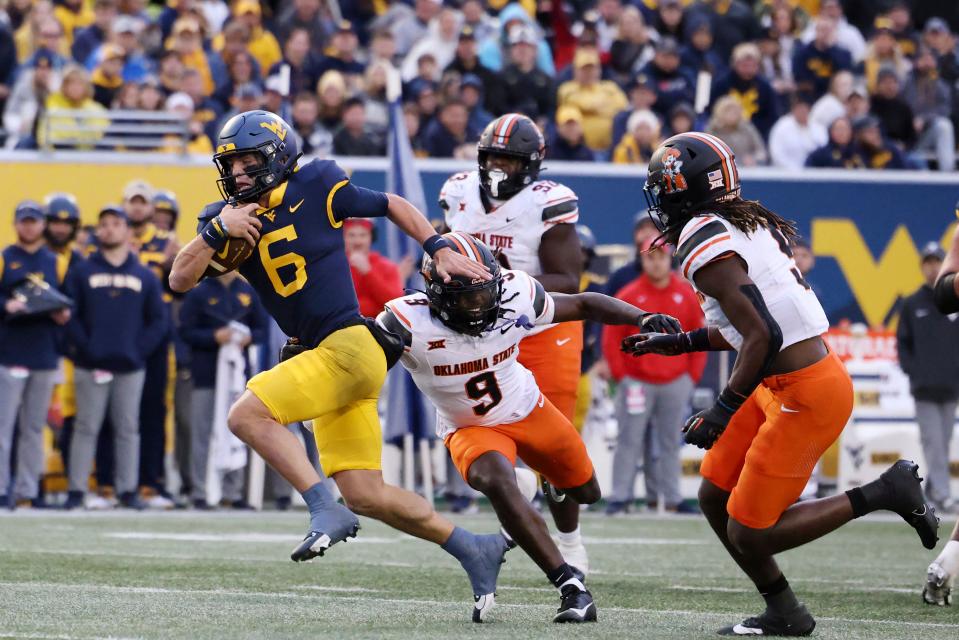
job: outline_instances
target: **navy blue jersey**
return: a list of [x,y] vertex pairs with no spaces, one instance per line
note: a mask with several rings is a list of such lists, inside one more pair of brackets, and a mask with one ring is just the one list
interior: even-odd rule
[[[342,220],[348,217],[372,217],[386,215],[388,203],[386,195],[351,185],[344,171],[333,160],[314,160],[297,168],[290,178],[269,194],[269,207],[258,209],[257,215],[262,224],[260,239],[254,253],[240,268],[240,272],[259,294],[262,304],[287,335],[296,337],[305,345],[314,346],[335,330],[359,318],[360,314],[342,238]],[[201,228],[224,207],[222,201],[207,206],[201,214],[199,224]]]
[[31,253],[16,245],[11,245],[0,251],[0,366],[19,366],[41,370],[58,368],[58,340],[61,329],[48,317],[36,317],[20,319],[8,317],[4,308],[14,289],[25,282],[29,276],[38,278],[61,290],[67,261],[59,258],[44,246]]

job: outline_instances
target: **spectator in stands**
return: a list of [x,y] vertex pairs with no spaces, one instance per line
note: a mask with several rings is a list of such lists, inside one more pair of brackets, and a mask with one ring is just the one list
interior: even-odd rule
[[69,50],[65,43],[63,28],[54,17],[43,17],[36,22],[36,45],[23,63],[31,67],[33,59],[41,50],[51,52],[55,70],[61,70],[70,63]]
[[911,150],[917,142],[917,134],[914,121],[914,115],[909,105],[900,94],[900,82],[895,72],[890,69],[883,69],[878,72],[875,92],[871,97],[871,113],[877,117],[885,137],[900,145],[902,150]]
[[299,147],[305,155],[317,155],[321,157],[325,157],[331,154],[333,143],[332,134],[318,122],[319,108],[318,100],[315,94],[304,92],[295,96],[292,106],[292,119],[291,124],[300,139]]
[[643,270],[642,255],[650,240],[658,237],[660,233],[645,209],[641,209],[634,217],[633,233],[634,247],[634,258],[612,273],[608,279],[605,291],[606,295],[615,296],[621,289],[641,275]]
[[549,159],[553,160],[576,161],[594,161],[595,157],[592,151],[585,145],[582,124],[582,115],[576,107],[567,106],[558,108],[556,119],[556,127],[547,146]]
[[434,119],[437,113],[438,101],[435,82],[418,79],[409,85],[409,93],[412,100],[416,106],[420,122],[420,129],[424,135],[427,127]]
[[365,104],[361,98],[354,97],[345,100],[342,115],[342,125],[333,137],[333,153],[337,155],[356,156],[380,156],[385,155],[385,146],[382,139],[378,139],[369,129],[366,124]]
[[687,21],[686,28],[688,43],[682,47],[680,56],[681,66],[690,77],[696,77],[700,71],[709,72],[714,78],[724,75],[728,69],[727,63],[713,48],[712,26],[707,18],[698,14]]
[[691,19],[699,14],[708,18],[712,25],[716,50],[723,59],[729,59],[733,50],[738,44],[758,39],[760,31],[760,26],[753,12],[747,4],[740,0],[700,0],[689,8],[687,17]]
[[462,101],[452,100],[443,104],[436,119],[428,126],[424,134],[423,144],[430,157],[443,158],[467,158],[474,152],[473,145],[478,140],[480,132],[469,128],[469,114],[466,106]]
[[733,96],[740,104],[745,116],[763,136],[767,136],[778,115],[775,92],[767,80],[759,75],[761,56],[758,46],[752,43],[744,43],[734,49],[731,60],[732,68],[728,74],[716,80],[713,85],[711,96],[714,105],[724,96]]
[[810,120],[823,127],[828,127],[836,118],[847,115],[846,103],[853,89],[854,83],[854,75],[849,71],[842,70],[836,73],[830,80],[829,91],[815,101],[810,112]]
[[181,90],[184,75],[186,68],[179,56],[174,50],[167,50],[160,53],[157,79],[161,89],[166,96]]
[[889,8],[885,15],[891,24],[891,32],[903,54],[908,58],[914,58],[917,52],[919,42],[916,34],[912,27],[911,8],[905,0],[895,0]]
[[269,69],[269,75],[277,74],[283,66],[287,66],[290,70],[290,93],[294,95],[303,91],[312,91],[316,86],[316,81],[320,79],[319,72],[319,58],[310,47],[310,32],[301,27],[292,28],[283,43],[283,59]]
[[929,242],[921,251],[921,269],[924,283],[917,291],[903,300],[897,327],[897,350],[901,369],[909,378],[926,466],[925,492],[938,508],[948,512],[955,505],[950,488],[949,454],[959,396],[959,332],[953,319],[939,312],[934,301],[933,288],[946,253],[937,242]]
[[823,168],[862,168],[862,161],[853,144],[853,131],[850,119],[845,116],[840,116],[831,123],[828,129],[828,142],[823,146],[815,150],[806,158],[805,166]]
[[865,82],[856,82],[846,101],[846,115],[853,121],[860,117],[870,114],[870,98],[865,86]]
[[358,95],[363,98],[366,108],[366,121],[371,130],[376,134],[384,137],[389,126],[389,102],[387,98],[387,91],[388,79],[391,68],[390,64],[384,60],[378,59],[370,62],[366,69],[364,80],[364,90]]
[[167,190],[159,190],[154,193],[153,204],[154,215],[152,221],[158,230],[170,232],[175,232],[179,213],[179,203],[174,193]]
[[406,103],[403,107],[403,114],[404,122],[411,145],[416,157],[427,157],[427,153],[424,146],[422,127],[419,107],[415,104],[411,103]]
[[[865,40],[861,32],[847,20],[840,0],[821,0],[819,12],[820,18],[825,18],[833,22],[835,26],[835,46],[845,50],[850,54],[852,63],[858,64],[864,58],[866,47]],[[809,43],[816,39],[818,26],[816,22],[811,22],[802,33],[802,43]]]
[[670,37],[677,41],[682,41],[684,34],[683,30],[685,17],[682,0],[661,0],[658,4],[658,9],[653,24],[655,30],[661,38]]
[[642,69],[654,56],[655,48],[651,32],[647,27],[641,12],[634,5],[628,5],[622,11],[619,22],[617,35],[610,47],[609,68],[612,73],[612,78],[623,86]]
[[793,72],[797,89],[819,99],[828,89],[831,77],[839,71],[852,69],[852,58],[848,51],[835,45],[836,33],[836,20],[822,16],[815,22],[815,36],[812,41],[797,50],[793,63]]
[[883,138],[880,126],[880,121],[875,117],[869,114],[854,121],[853,128],[856,150],[864,167],[874,169],[908,169],[904,156],[896,146],[888,142]]
[[615,147],[612,157],[612,162],[620,164],[647,164],[660,143],[661,125],[657,115],[650,110],[633,111],[627,122],[627,132]]
[[790,169],[799,169],[804,166],[807,156],[828,141],[828,135],[824,126],[810,120],[811,106],[807,97],[802,94],[793,94],[789,113],[781,117],[772,128],[769,138],[769,151],[773,166]]
[[949,88],[939,76],[936,67],[936,59],[931,49],[923,45],[918,50],[913,70],[909,75],[903,88],[902,95],[914,113],[916,130],[919,134],[917,149],[921,152],[934,152],[937,162],[937,166],[940,171],[955,171],[956,149],[955,129],[950,118],[952,111],[952,96]]
[[397,60],[395,40],[392,32],[386,29],[381,29],[374,32],[369,47],[369,53],[370,63],[379,62],[386,62],[394,67],[398,61]]
[[220,117],[225,109],[218,101],[204,93],[204,86],[201,74],[194,69],[184,69],[179,90],[190,96],[194,103],[194,112],[193,119],[203,123],[206,128],[207,135],[213,140],[218,136],[219,130]]
[[346,254],[350,264],[350,268],[360,308],[360,313],[365,316],[373,317],[383,310],[385,303],[403,295],[403,284],[398,266],[392,261],[372,249],[374,226],[373,220],[366,218],[348,218],[343,224],[343,235]]
[[417,64],[420,56],[426,53],[431,53],[440,69],[444,69],[453,61],[459,41],[461,17],[458,11],[450,7],[444,7],[436,18],[431,22],[428,33],[413,46],[405,57],[400,69],[402,77],[406,82],[417,75]]
[[[223,47],[220,53],[221,58],[228,67],[236,56],[242,53],[251,55],[249,49],[252,38],[251,30],[247,24],[238,20],[233,20],[222,30],[221,35],[223,42]],[[253,58],[253,66],[258,76],[265,70],[260,68],[258,62]]]
[[[192,69],[198,73],[202,81],[203,96],[209,96],[215,91],[217,79],[225,80],[227,74],[225,65],[219,55],[213,52],[208,52],[203,49],[199,23],[191,17],[178,19],[173,25],[172,34],[172,48],[177,54],[186,69]],[[251,0],[246,0],[249,5]]]
[[469,126],[474,130],[481,132],[495,117],[483,108],[483,84],[479,77],[472,74],[467,74],[462,77],[460,85],[460,98],[464,103],[469,111]]
[[683,103],[678,103],[671,111],[669,115],[668,126],[668,133],[663,136],[664,137],[680,134],[695,130],[696,116],[695,112],[690,105]]
[[281,42],[287,42],[295,30],[304,30],[308,36],[308,41],[312,51],[316,56],[323,53],[328,35],[328,26],[321,0],[293,0],[282,8],[275,24],[277,36]]
[[[113,23],[113,43],[117,45],[124,51],[124,62],[122,74],[124,82],[139,82],[143,80],[154,71],[156,65],[152,59],[148,57],[144,51],[143,37],[144,24],[142,20],[129,16],[119,16]],[[104,44],[99,49],[95,50],[92,59],[87,60],[88,69],[98,61]]]
[[[706,363],[706,354],[702,352],[671,358],[661,356],[634,358],[621,353],[620,343],[631,331],[626,327],[604,327],[602,340],[603,350],[612,378],[617,382],[616,411],[619,428],[613,461],[613,485],[606,513],[610,515],[627,511],[634,501],[634,487],[638,464],[643,455],[647,428],[652,429],[652,436],[659,454],[656,460],[644,459],[644,466],[655,467],[656,493],[647,485],[647,502],[658,502],[660,492],[666,511],[686,511],[680,491],[680,450],[682,442],[675,432],[690,413],[689,405],[694,387],[701,377]],[[672,271],[672,255],[667,245],[653,245],[654,238],[646,239],[641,251],[642,275],[618,291],[615,297],[633,304],[643,304],[675,316],[688,331],[704,326],[704,319],[695,292],[680,276]]]
[[347,88],[346,81],[343,75],[337,71],[326,71],[321,77],[318,83],[317,92],[319,99],[319,121],[328,130],[333,131],[339,126],[343,108],[347,95]]
[[96,0],[93,6],[93,21],[90,25],[80,28],[75,32],[71,50],[73,59],[85,65],[90,57],[108,38],[111,32],[111,26],[117,17],[117,5],[116,0]]
[[79,28],[83,28],[93,23],[94,17],[92,9],[84,0],[61,0],[61,2],[54,5],[54,18],[59,22],[63,29],[65,42],[68,47],[72,45],[75,31]]
[[558,106],[573,106],[578,108],[583,116],[583,127],[586,145],[594,151],[607,151],[612,143],[612,122],[615,115],[625,108],[628,103],[626,96],[614,82],[601,79],[600,57],[595,49],[579,48],[574,57],[574,79],[559,86],[557,101]]
[[48,99],[60,85],[60,74],[53,67],[53,58],[51,52],[45,52],[34,57],[33,67],[22,69],[6,103],[3,118],[3,127],[8,136],[7,146],[21,146],[27,148],[36,147],[35,127]]
[[[179,334],[190,350],[190,369],[193,386],[190,415],[190,476],[192,480],[191,500],[195,509],[208,510],[207,483],[208,462],[215,418],[219,350],[221,346],[232,342],[244,349],[252,343],[262,343],[266,336],[266,317],[256,292],[235,270],[216,278],[207,278],[185,295],[180,313]],[[238,469],[221,474],[222,501],[233,509],[252,509],[243,498],[244,469]]]
[[69,491],[65,509],[82,507],[93,461],[97,438],[105,417],[109,414],[114,433],[116,486],[122,507],[138,509],[146,507],[137,493],[140,462],[140,437],[139,430],[140,400],[144,385],[146,356],[155,351],[167,334],[167,316],[162,304],[160,282],[150,269],[142,265],[130,248],[131,234],[126,214],[119,206],[106,206],[100,213],[96,232],[98,250],[69,274],[66,290],[75,303],[73,316],[67,327],[70,354],[76,364],[75,375],[77,411],[68,467]]
[[512,44],[510,37],[515,29],[519,27],[527,27],[531,29],[536,42],[536,66],[550,77],[557,75],[550,48],[544,39],[537,25],[523,7],[518,2],[512,2],[504,7],[499,13],[500,33],[495,37],[491,37],[481,42],[479,50],[479,57],[482,64],[495,72],[501,71],[507,58],[506,50]]
[[656,91],[656,86],[652,79],[644,73],[640,73],[632,78],[626,87],[630,103],[627,108],[619,112],[613,119],[612,139],[616,141],[622,140],[627,131],[627,123],[631,114],[638,111],[653,110],[658,97]]
[[[45,212],[39,203],[27,200],[17,205],[13,215],[16,241],[0,252],[0,508],[13,506],[17,501],[26,501],[27,505],[43,506],[39,496],[39,480],[44,468],[43,431],[59,365],[58,344],[61,332],[58,327],[70,319],[70,309],[64,309],[51,313],[32,315],[27,313],[27,305],[12,294],[29,277],[37,278],[57,289],[61,289],[66,264],[44,245]],[[12,449],[15,427],[18,423],[16,485],[9,486]]]
[[321,59],[317,67],[317,73],[321,76],[328,71],[337,71],[342,74],[351,88],[356,87],[365,70],[364,64],[359,61],[357,57],[359,42],[353,25],[350,21],[343,20],[338,23],[336,30],[332,36],[328,55]]
[[719,99],[716,103],[706,132],[718,137],[727,143],[735,154],[737,163],[747,167],[767,164],[768,160],[768,155],[761,135],[758,130],[745,116],[742,104],[737,98],[731,95],[726,95]]
[[490,14],[486,12],[486,3],[480,0],[466,0],[459,6],[463,16],[463,26],[472,29],[477,41],[484,41],[488,38],[496,35],[497,31],[496,21]]
[[[248,84],[254,84],[262,86],[261,80],[255,69],[255,61],[250,53],[243,51],[233,57],[228,66],[228,77],[219,80],[217,88],[211,97],[217,102],[220,109],[224,110],[229,107],[231,98],[238,87]],[[311,83],[308,87],[314,87]]]
[[648,77],[653,85],[657,97],[653,108],[660,117],[665,117],[675,104],[682,102],[693,103],[695,95],[695,79],[689,76],[687,72],[681,68],[678,43],[670,37],[661,39],[656,46],[654,58],[644,68],[640,76]]
[[522,113],[541,123],[552,117],[556,107],[556,89],[552,77],[537,66],[537,38],[532,28],[524,27],[512,31],[509,36],[508,45],[508,63],[498,75],[502,86],[502,102],[499,106],[503,112],[513,112]]
[[124,51],[117,45],[108,44],[102,47],[100,61],[90,77],[94,88],[93,99],[107,109],[111,107],[115,97],[123,84],[122,74],[124,58]]
[[427,34],[430,21],[438,14],[442,6],[442,0],[414,0],[412,12],[408,6],[401,3],[393,3],[388,11],[382,18],[388,23],[394,36],[397,56],[405,56],[417,41]]
[[47,96],[44,116],[37,132],[37,139],[40,147],[90,149],[101,137],[110,120],[96,115],[76,116],[50,113],[57,110],[77,110],[88,113],[105,112],[105,108],[93,99],[93,86],[86,70],[77,65],[72,65],[64,69],[60,90]]
[[904,79],[910,66],[898,43],[892,30],[892,22],[886,17],[876,18],[873,34],[869,41],[863,63],[863,70],[870,93],[875,93],[879,73],[881,69],[887,68],[893,70],[898,78]]
[[599,0],[596,4],[596,11],[598,15],[597,25],[598,37],[598,44],[601,51],[607,53],[611,51],[611,46],[618,33],[621,20],[624,9],[622,0]]
[[946,22],[939,18],[932,18],[927,21],[924,30],[924,41],[932,50],[937,59],[937,68],[940,78],[950,87],[952,102],[951,118],[955,130],[959,131],[959,43]]
[[792,71],[792,55],[786,55],[781,46],[780,41],[771,30],[767,30],[757,43],[761,54],[759,74],[768,80],[776,95],[777,112],[783,112],[788,104],[788,96],[795,91],[795,83]]
[[[452,60],[446,67],[445,71],[457,71],[465,78],[466,74],[471,74],[479,78],[482,83],[485,110],[495,113],[510,111],[503,106],[502,78],[481,64],[478,57],[477,38],[472,26],[466,26],[461,29]],[[477,4],[474,0],[473,4]]]
[[[258,0],[239,0],[233,4],[233,12],[234,18],[246,24],[250,31],[250,40],[248,49],[258,63],[260,69],[267,70],[282,59],[282,52],[275,36],[263,27],[262,11]],[[224,43],[222,34],[213,40],[213,49],[222,52]]]
[[170,152],[183,152],[201,155],[213,155],[213,146],[210,139],[204,131],[204,124],[193,119],[194,111],[194,106],[192,98],[187,93],[177,92],[165,100],[165,111],[187,122],[188,130],[188,135],[184,145],[180,136],[174,135],[165,137],[166,142],[161,151]]
[[162,91],[159,84],[156,80],[149,80],[139,85],[137,93],[137,106],[136,108],[149,111],[160,111],[163,107],[165,94]]

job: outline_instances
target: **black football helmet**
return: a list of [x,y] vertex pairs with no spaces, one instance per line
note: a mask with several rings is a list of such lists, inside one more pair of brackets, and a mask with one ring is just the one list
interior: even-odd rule
[[445,325],[455,331],[469,335],[478,336],[492,328],[499,316],[503,280],[500,266],[490,249],[482,242],[466,233],[450,232],[443,236],[452,246],[453,250],[479,262],[489,268],[492,277],[490,281],[472,279],[465,276],[453,276],[448,283],[437,273],[435,261],[427,255],[424,259],[421,271],[424,278],[431,312]]
[[664,232],[683,224],[696,209],[711,202],[723,201],[739,195],[740,182],[733,152],[727,144],[715,136],[698,132],[687,132],[670,137],[655,151],[648,165],[648,172],[644,190],[650,216],[659,229]]
[[[531,119],[522,114],[510,113],[497,118],[487,126],[480,137],[478,145],[478,159],[480,182],[487,196],[499,199],[508,199],[539,178],[541,163],[545,155],[545,144],[543,134]],[[521,160],[522,165],[519,171],[510,173],[497,169],[487,169],[487,160],[490,155],[498,155],[517,158]]]
[[[254,202],[264,193],[278,186],[291,174],[299,157],[297,138],[289,124],[274,113],[261,110],[243,112],[229,119],[219,133],[216,150],[213,160],[221,176],[217,183],[224,200],[245,203]],[[259,166],[246,172],[253,180],[253,186],[239,191],[228,161],[228,157],[254,152],[262,157]]]

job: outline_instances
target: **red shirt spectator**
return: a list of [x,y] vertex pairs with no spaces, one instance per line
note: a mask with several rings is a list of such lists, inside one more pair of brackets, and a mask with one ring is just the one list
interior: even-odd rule
[[[647,264],[661,249],[654,250],[651,256],[648,248],[651,243],[650,238],[643,253],[644,273],[618,291],[615,297],[635,305],[645,310],[672,315],[678,319],[686,331],[704,326],[704,317],[695,293],[691,286],[675,273],[667,269],[648,269]],[[676,356],[647,355],[635,357],[622,353],[620,347],[622,339],[636,332],[636,328],[627,326],[606,326],[603,333],[603,353],[614,379],[618,382],[625,376],[648,383],[659,384],[671,382],[687,372],[696,384],[701,378],[706,362],[707,355],[704,351]]]
[[365,316],[374,317],[382,310],[386,302],[403,295],[402,283],[399,270],[395,263],[376,252],[371,250],[373,235],[373,222],[366,219],[349,219],[344,222],[344,237],[345,247],[358,300],[361,314]]

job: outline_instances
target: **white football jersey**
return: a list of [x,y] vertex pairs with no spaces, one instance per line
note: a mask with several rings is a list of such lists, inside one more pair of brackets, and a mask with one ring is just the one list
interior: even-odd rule
[[[770,313],[781,329],[783,336],[782,349],[801,341],[825,333],[830,325],[816,296],[803,278],[793,259],[786,237],[777,229],[772,230],[761,227],[751,234],[746,234],[721,217],[710,213],[692,218],[684,227],[677,244],[677,258],[681,264],[682,273],[695,288],[694,276],[698,269],[727,254],[736,254],[746,262],[749,276],[759,290]],[[716,326],[727,342],[737,350],[742,347],[743,338],[725,315],[716,299],[707,296],[697,289],[708,325]]]
[[492,209],[487,211],[480,193],[481,187],[478,171],[455,174],[446,181],[439,195],[440,206],[444,209],[446,222],[451,231],[466,232],[481,240],[493,250],[499,249],[508,257],[510,268],[536,275],[543,273],[539,258],[539,250],[542,235],[557,224],[575,224],[579,217],[577,195],[565,185],[546,180],[539,180],[529,185],[508,200],[491,202]]
[[427,396],[437,409],[436,431],[439,437],[444,438],[458,428],[469,426],[492,426],[511,423],[524,419],[541,400],[541,393],[531,372],[518,363],[519,344],[533,326],[547,324],[553,319],[554,307],[552,299],[535,279],[521,271],[503,270],[502,316],[493,329],[477,337],[459,333],[449,328],[431,314],[425,293],[416,293],[389,301],[377,320],[380,324],[403,337],[406,348],[400,361],[411,374],[418,388]]

